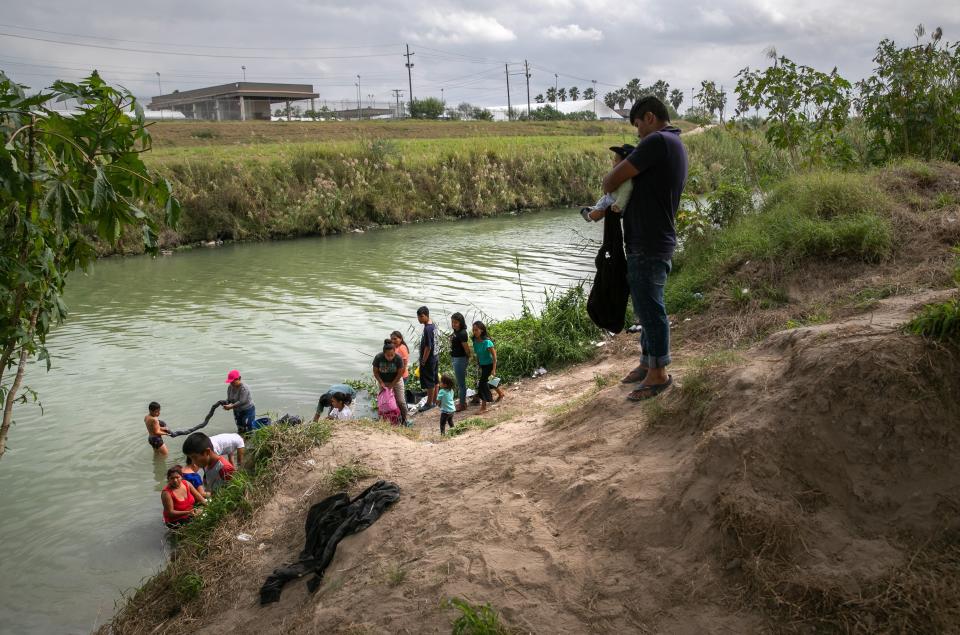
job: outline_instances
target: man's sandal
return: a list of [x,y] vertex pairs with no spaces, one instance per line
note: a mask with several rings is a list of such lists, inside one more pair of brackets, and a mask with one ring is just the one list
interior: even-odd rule
[[627,399],[631,401],[641,401],[655,397],[669,388],[672,384],[672,376],[668,375],[668,379],[665,383],[659,384],[642,385],[627,395]]
[[630,371],[620,382],[626,384],[633,383],[637,383],[641,381],[646,377],[648,370],[642,366],[638,366]]

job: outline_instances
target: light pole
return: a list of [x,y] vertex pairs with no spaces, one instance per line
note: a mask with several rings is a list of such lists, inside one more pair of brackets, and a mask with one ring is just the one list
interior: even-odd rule
[[246,82],[245,81],[245,72],[246,68],[245,65],[243,65],[241,66],[242,72],[242,81]]
[[[156,71],[156,74],[158,82],[158,91],[159,95],[157,96],[162,96],[162,87],[160,73]],[[160,107],[161,120],[163,120],[163,112],[162,103]]]
[[596,88],[597,80],[593,79],[595,80],[591,80],[593,89],[593,108],[594,114],[596,117]]
[[441,101],[444,108],[445,110],[445,102],[444,89],[445,88],[441,87]]
[[357,80],[356,86],[357,88],[357,118],[359,122],[362,118],[361,107],[361,103],[360,80],[360,74],[356,74]]
[[[368,110],[369,110],[376,107],[375,104],[375,99],[374,101],[375,95],[373,94],[367,94],[368,100]],[[368,119],[371,117],[372,113],[368,113]]]
[[555,73],[555,109],[559,110],[558,107],[558,74]]

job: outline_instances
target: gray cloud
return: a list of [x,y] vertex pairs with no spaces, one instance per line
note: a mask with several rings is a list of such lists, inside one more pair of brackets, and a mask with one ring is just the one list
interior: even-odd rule
[[[674,5],[646,0],[626,3],[609,0],[492,0],[483,4],[454,0],[384,0],[373,4],[344,1],[165,0],[147,4],[116,0],[82,3],[61,0],[37,0],[5,6],[0,32],[37,38],[109,47],[77,46],[0,36],[0,68],[24,84],[42,87],[58,77],[74,79],[95,66],[111,81],[123,84],[142,97],[157,94],[157,72],[164,92],[240,80],[243,65],[249,80],[312,83],[328,101],[356,100],[356,75],[361,75],[361,93],[383,101],[392,100],[391,88],[407,89],[403,52],[406,42],[414,52],[414,95],[443,95],[448,102],[466,101],[489,105],[506,103],[504,64],[509,61],[513,96],[523,93],[522,61],[531,61],[531,92],[536,95],[554,84],[554,72],[560,85],[586,87],[596,78],[600,94],[638,76],[644,84],[662,78],[687,92],[707,78],[732,89],[738,69],[767,64],[763,51],[770,46],[797,61],[827,71],[836,66],[844,76],[853,81],[869,74],[876,45],[885,36],[907,44],[917,23],[943,26],[947,40],[960,40],[960,14],[951,0],[841,2],[837,1],[723,0]],[[96,39],[26,30],[15,26],[104,38]]]

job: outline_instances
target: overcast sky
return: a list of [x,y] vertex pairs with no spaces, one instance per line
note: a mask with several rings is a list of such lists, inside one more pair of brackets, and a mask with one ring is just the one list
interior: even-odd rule
[[873,54],[882,37],[912,44],[915,25],[942,26],[947,40],[960,40],[960,11],[957,0],[868,1],[812,0],[789,2],[773,0],[719,0],[683,3],[595,0],[489,0],[485,3],[442,0],[317,1],[299,0],[156,0],[149,2],[105,0],[32,0],[28,3],[5,2],[0,17],[0,68],[17,81],[33,87],[47,86],[55,78],[74,79],[93,68],[142,97],[158,94],[157,72],[164,93],[241,80],[244,65],[247,80],[309,83],[330,103],[356,99],[358,73],[363,101],[393,102],[392,88],[407,91],[404,44],[413,50],[413,96],[442,96],[449,104],[465,101],[488,106],[506,104],[505,63],[509,61],[513,102],[526,101],[522,61],[531,62],[531,98],[554,84],[586,88],[594,78],[600,95],[637,76],[645,85],[661,78],[687,93],[681,111],[689,105],[690,89],[708,78],[732,90],[738,69],[767,65],[764,50],[771,46],[794,60],[828,72],[834,65],[852,81],[870,74]]

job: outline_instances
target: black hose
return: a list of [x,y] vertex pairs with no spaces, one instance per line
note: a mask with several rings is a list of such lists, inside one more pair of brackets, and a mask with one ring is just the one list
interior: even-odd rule
[[184,430],[171,431],[169,434],[170,437],[175,437],[190,434],[205,427],[213,416],[218,408],[230,402],[221,400],[214,403],[211,407],[208,413],[201,423],[191,428]]

